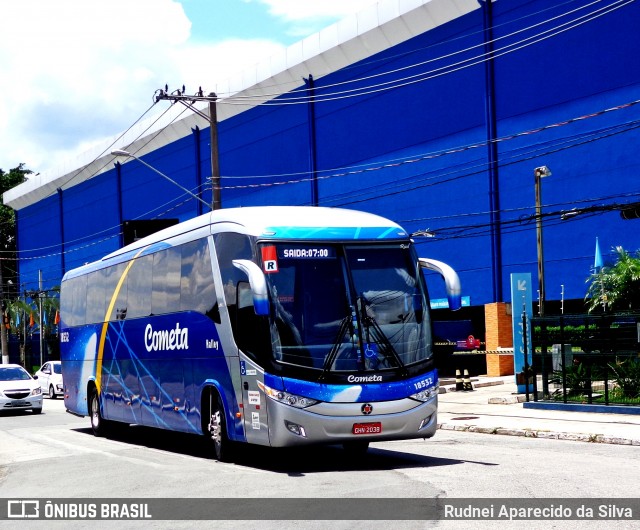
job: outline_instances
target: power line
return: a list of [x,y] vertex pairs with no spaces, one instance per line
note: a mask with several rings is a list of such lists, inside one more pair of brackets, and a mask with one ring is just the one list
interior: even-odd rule
[[[454,37],[444,39],[438,42],[424,46],[415,47],[407,51],[384,56],[380,58],[369,58],[361,60],[356,63],[342,67],[341,71],[355,70],[409,56],[417,53],[447,45],[483,34],[484,30],[470,31]],[[494,24],[492,28],[497,29],[510,26],[524,20],[530,19],[545,13],[563,8],[566,6],[582,1],[580,0],[568,0],[564,2],[559,2],[551,7],[547,7],[531,13],[498,24]],[[283,83],[260,84],[260,90],[285,87],[294,85],[299,86],[298,81],[288,81]],[[566,12],[559,16],[564,16],[573,12],[590,7],[592,5],[606,0],[596,0],[591,3]],[[223,92],[217,91],[218,97],[227,99],[237,94],[237,91]],[[440,59],[445,57],[450,54],[445,54],[436,59]],[[553,17],[547,20],[552,20],[560,17]],[[306,89],[298,89],[303,92]],[[530,29],[533,25],[527,27]],[[247,91],[253,90],[248,88]],[[276,95],[280,95],[279,91]]]
[[[323,89],[349,84],[357,83],[378,77],[385,76],[432,62],[448,58],[454,55],[467,52],[484,45],[484,43],[437,58],[386,72],[333,84],[317,86],[314,96],[290,96],[290,94],[305,93],[306,89],[299,89],[290,91],[285,94],[235,95],[220,99],[220,103],[227,104],[245,105],[249,103],[258,103],[268,106],[278,106],[300,104],[305,104],[311,100],[315,102],[332,101],[373,94],[425,81],[448,74],[501,57],[583,25],[630,4],[636,0],[617,0],[611,4],[569,21],[489,52],[484,53],[424,72],[392,80],[346,90],[322,93]],[[545,21],[494,40],[494,42],[549,22]],[[555,17],[549,20],[554,20],[561,17]],[[281,95],[280,99],[272,99]]]
[[[122,138],[142,117],[142,116],[106,148],[90,162],[78,170],[64,183],[58,187],[60,189],[74,179],[88,166],[92,164],[105,154],[107,150],[114,146],[118,139]],[[152,135],[140,146],[133,152],[136,153],[143,149],[159,135],[170,125],[186,112],[184,108],[179,114],[173,117],[169,123],[163,128],[157,131]],[[138,139],[158,122],[171,109],[167,109],[152,122],[131,141],[130,145]],[[113,162],[114,158],[109,158],[105,163],[98,168],[90,175],[85,177],[85,181],[89,181],[98,174],[105,168]],[[39,214],[38,212],[20,216],[20,220],[23,221]],[[52,196],[56,192],[52,192],[43,198],[44,199]],[[147,109],[146,113],[151,109]]]
[[[353,175],[384,169],[396,167],[406,164],[419,162],[478,148],[489,143],[485,141],[445,150],[441,150],[411,158],[401,159],[387,164],[383,163],[377,166],[357,169],[350,171],[346,171],[318,177],[319,178],[330,178]],[[636,100],[588,114],[565,120],[533,129],[498,138],[495,142],[504,142],[524,136],[538,133],[549,129],[556,128],[593,118],[612,112],[630,108],[638,104],[640,100]],[[225,186],[221,189],[256,188],[278,185],[297,184],[311,180],[307,178],[284,182],[256,184],[237,186]],[[629,126],[638,127],[639,120],[607,127],[601,130],[614,130],[618,127]],[[479,170],[471,173],[455,176],[437,183],[439,184],[477,174],[484,170]],[[541,155],[536,153],[502,165],[503,166],[521,162]],[[114,226],[103,231],[85,236],[78,240],[87,239],[120,227]],[[27,257],[21,257],[15,259],[37,259],[41,257],[49,257],[62,254],[58,252],[41,256]],[[409,189],[405,189],[398,193],[410,191],[429,185],[417,185]],[[43,249],[28,249],[18,251],[24,253],[36,252]],[[141,218],[142,215],[147,215],[162,207],[161,206],[146,212],[137,218]],[[595,133],[591,131],[575,137],[587,136]],[[359,201],[352,201],[343,204],[352,204]],[[443,175],[439,174],[431,178],[438,178]],[[549,150],[543,154],[548,154],[554,152]],[[377,197],[371,197],[365,200],[372,200]],[[58,245],[43,248],[52,248]],[[563,147],[556,150],[567,149]],[[563,137],[562,142],[567,140]],[[388,196],[389,192],[384,194]],[[64,242],[67,244],[72,242]]]
[[[552,129],[561,127],[600,116],[605,114],[632,107],[640,103],[640,99],[588,114],[576,117],[520,132],[500,137],[496,139],[482,141],[455,147],[412,156],[387,162],[381,162],[376,165],[357,166],[353,169],[347,168],[343,171],[338,170],[332,174],[293,180],[267,183],[256,183],[241,185],[223,186],[222,189],[247,189],[308,182],[315,178],[320,180],[325,179],[365,173],[434,159],[449,155],[484,147],[491,143],[500,143],[516,139],[521,137],[540,133]],[[289,175],[308,175],[308,171],[301,173],[295,173]],[[224,175],[222,179],[228,179]]]
[[[490,162],[483,158],[476,158],[456,166],[447,166],[446,170],[439,168],[387,182],[368,190],[349,191],[328,197],[323,197],[323,204],[333,203],[337,206],[344,206],[371,200],[375,200],[393,190],[399,190],[399,193],[411,192],[417,189],[449,183],[453,181],[485,173]],[[562,138],[533,145],[528,145],[502,155],[498,167],[503,168],[528,160],[576,147],[636,129],[640,127],[640,119],[631,122]],[[615,130],[619,127],[625,127],[621,130]],[[529,151],[522,154],[517,151]],[[408,189],[408,185],[414,186]]]

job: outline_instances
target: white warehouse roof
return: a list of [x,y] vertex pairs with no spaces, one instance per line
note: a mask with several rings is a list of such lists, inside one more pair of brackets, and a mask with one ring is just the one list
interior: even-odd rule
[[[324,29],[290,46],[282,53],[261,62],[216,86],[216,94],[250,95],[254,97],[262,94],[271,99],[286,93],[286,88],[275,94],[273,86],[294,88],[300,85],[302,78],[311,75],[317,79],[385,50],[481,7],[477,0],[380,0],[379,2]],[[30,176],[26,182],[6,192],[3,196],[5,204],[18,211],[55,193],[58,188],[69,188],[110,169],[115,158],[109,153],[112,149],[123,148],[140,156],[189,135],[195,126],[209,124],[192,112],[186,117],[168,124],[159,122],[141,137],[137,138],[150,125],[142,122],[133,128],[114,145],[110,142],[86,152],[54,171]],[[254,102],[241,105],[217,105],[218,121],[223,121],[258,104]],[[175,119],[175,114],[166,120]],[[135,142],[126,140],[136,138]]]

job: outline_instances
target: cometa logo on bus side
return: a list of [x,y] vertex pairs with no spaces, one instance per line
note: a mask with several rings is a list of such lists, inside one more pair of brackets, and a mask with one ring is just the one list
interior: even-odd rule
[[151,324],[147,324],[144,335],[145,345],[147,352],[163,350],[177,350],[188,349],[188,328],[180,328],[179,323],[176,323],[176,328],[169,330],[164,330],[154,331]]

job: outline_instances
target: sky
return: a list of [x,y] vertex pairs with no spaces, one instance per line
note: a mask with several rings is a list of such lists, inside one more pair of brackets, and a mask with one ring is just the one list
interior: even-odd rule
[[0,0],[0,169],[8,171],[22,163],[34,173],[51,172],[68,164],[90,148],[116,136],[134,123],[152,106],[154,92],[167,84],[170,90],[186,85],[186,93],[195,93],[200,85],[207,94],[216,84],[276,53],[348,15],[374,4],[375,0]]

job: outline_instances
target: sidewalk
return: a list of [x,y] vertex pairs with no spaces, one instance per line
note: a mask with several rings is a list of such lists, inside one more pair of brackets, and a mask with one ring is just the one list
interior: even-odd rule
[[474,391],[455,391],[455,384],[448,384],[448,380],[441,382],[439,398],[438,428],[445,430],[454,430],[480,433],[579,441],[640,446],[640,414],[622,414],[525,408],[525,394],[518,395],[514,375],[502,377],[487,377],[483,376],[471,378]]

